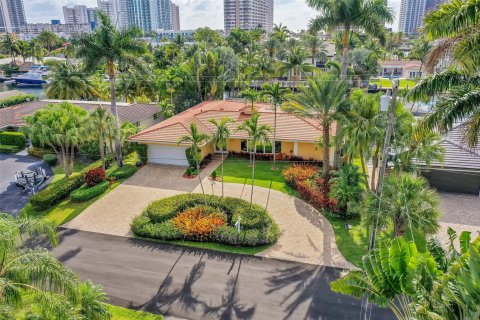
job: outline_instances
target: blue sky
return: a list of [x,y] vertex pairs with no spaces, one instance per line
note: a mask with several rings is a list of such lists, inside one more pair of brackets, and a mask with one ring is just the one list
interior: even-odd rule
[[[207,26],[215,29],[219,29],[223,28],[223,0],[177,0],[173,1],[180,6],[181,24],[181,29],[194,29],[200,27]],[[98,1],[94,0],[24,0],[24,3],[28,22],[48,22],[52,19],[63,19],[62,5],[83,4],[94,7]],[[288,26],[292,30],[306,29],[309,20],[315,16],[315,12],[306,5],[304,0],[275,0],[275,23],[281,23]],[[390,0],[392,6],[398,13],[400,0]],[[394,23],[394,29],[396,29],[396,23]]]

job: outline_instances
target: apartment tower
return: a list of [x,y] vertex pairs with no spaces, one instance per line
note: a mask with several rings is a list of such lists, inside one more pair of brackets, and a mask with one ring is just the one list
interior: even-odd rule
[[18,33],[20,31],[20,27],[26,25],[26,20],[24,7],[23,0],[0,0],[0,32]]
[[180,25],[180,21],[179,6],[175,5],[177,4],[172,3],[171,6],[171,12],[172,26],[172,30],[181,30]]
[[225,32],[228,34],[232,28],[237,28],[249,30],[260,28],[267,32],[271,32],[273,28],[274,12],[274,0],[224,0],[224,22]]

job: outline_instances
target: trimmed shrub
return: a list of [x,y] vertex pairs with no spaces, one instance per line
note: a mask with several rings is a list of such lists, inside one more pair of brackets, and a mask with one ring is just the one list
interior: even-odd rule
[[211,173],[211,178],[214,180],[216,180],[217,176],[217,174],[215,170]]
[[319,168],[315,166],[309,165],[295,164],[288,167],[282,171],[282,175],[285,177],[286,183],[293,187],[295,187],[298,182],[308,180],[312,178],[319,173]]
[[84,202],[94,198],[104,193],[109,187],[109,183],[108,181],[104,181],[102,182],[97,184],[89,188],[86,184],[79,188],[79,189],[72,191],[70,195],[71,201],[76,202]]
[[80,174],[73,177],[63,179],[51,185],[47,188],[37,193],[30,198],[30,202],[35,210],[40,211],[45,210],[58,203],[62,200],[68,197],[72,191],[80,187],[83,183],[83,175]]
[[[250,203],[241,199],[227,197],[223,198],[211,195],[193,194],[182,194],[153,202],[146,208],[141,216],[136,218],[132,224],[132,231],[138,236],[163,240],[181,239],[182,235],[192,240],[205,240],[232,245],[255,246],[273,243],[278,239],[279,233],[278,227],[265,210],[259,206],[253,205],[250,209]],[[207,228],[208,224],[203,224],[203,218],[219,219],[218,215],[224,216],[224,224],[209,222],[214,225]],[[234,225],[240,215],[241,217],[241,231],[239,234]],[[192,212],[200,216],[195,219],[183,216],[187,211],[190,215]],[[202,220],[202,225],[194,226],[196,220]],[[203,215],[197,214],[200,209],[204,211]],[[192,231],[192,229],[200,231],[197,233]],[[183,227],[188,224],[188,228]]]
[[19,94],[21,95],[14,96],[0,100],[0,108],[2,108],[11,106],[16,105],[30,101],[34,101],[36,97],[35,95],[31,94]]
[[108,175],[109,178],[112,178],[117,180],[121,179],[128,178],[134,174],[135,174],[137,170],[135,166],[128,164],[124,164],[122,168],[118,168],[109,174]]
[[55,166],[56,165],[58,161],[57,156],[56,154],[46,154],[42,157],[44,162],[51,167]]
[[26,143],[26,139],[24,133],[20,132],[12,132],[6,131],[8,132],[1,132],[0,135],[0,144],[5,145],[10,145],[15,146],[20,149],[24,148]]
[[227,219],[225,215],[214,208],[209,206],[196,206],[198,207],[189,208],[183,212],[174,217],[172,220],[174,224],[181,232],[185,237],[197,239],[203,239],[217,229],[225,224]]
[[92,187],[96,185],[105,180],[106,176],[105,170],[101,168],[96,168],[89,170],[85,175],[85,182],[88,187]]
[[43,156],[46,154],[52,153],[52,150],[38,147],[32,147],[28,149],[28,155],[34,157],[43,159]]
[[0,153],[15,153],[19,151],[21,150],[16,146],[12,145],[6,145],[0,144]]

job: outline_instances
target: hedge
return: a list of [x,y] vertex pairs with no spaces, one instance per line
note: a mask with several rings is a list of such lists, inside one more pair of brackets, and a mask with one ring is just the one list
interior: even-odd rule
[[14,96],[0,100],[0,108],[2,108],[11,106],[16,105],[30,101],[34,101],[36,97],[35,95],[31,94],[19,94],[21,95]]
[[30,198],[30,202],[35,210],[40,211],[45,210],[58,203],[65,198],[69,196],[72,191],[80,187],[83,183],[83,176],[84,175],[80,174],[69,178],[65,178],[51,185],[47,188],[37,193]]
[[6,145],[0,144],[0,153],[15,153],[21,150],[17,146],[13,145]]
[[[257,205],[250,206],[249,202],[236,198],[227,197],[223,198],[211,195],[195,194],[182,194],[153,202],[145,209],[141,216],[134,219],[131,226],[133,233],[140,237],[157,239],[162,240],[171,240],[186,239],[195,241],[199,240],[195,238],[190,238],[182,234],[178,228],[173,224],[172,219],[179,214],[189,208],[206,205],[217,209],[221,212],[225,213],[227,217],[227,223],[223,226],[211,233],[205,240],[229,245],[256,246],[268,244],[275,242],[278,238],[279,232],[278,226],[263,208]],[[239,233],[234,225],[237,220],[238,216],[241,216],[241,232]]]
[[0,135],[0,144],[5,145],[12,145],[22,149],[24,148],[26,143],[26,139],[24,133],[20,132],[12,132],[6,131],[8,132],[1,132]]
[[137,170],[135,166],[128,164],[124,164],[123,167],[115,169],[115,170],[107,175],[109,176],[107,177],[119,180],[117,179],[122,179],[127,178],[133,175]]
[[72,191],[70,194],[71,201],[76,202],[84,202],[94,198],[104,193],[109,187],[109,183],[108,181],[104,181],[92,187],[88,187],[86,184],[82,185],[79,189]]
[[43,157],[42,156],[44,162],[51,167],[55,166],[56,165],[58,161],[57,156],[56,154],[44,154]]
[[28,155],[33,157],[42,158],[43,160],[43,156],[46,154],[52,153],[53,150],[49,149],[42,148],[38,147],[32,147],[28,149]]

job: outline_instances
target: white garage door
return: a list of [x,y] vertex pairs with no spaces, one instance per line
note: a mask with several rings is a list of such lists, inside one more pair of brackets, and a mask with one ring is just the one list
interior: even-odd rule
[[185,153],[186,147],[178,146],[165,146],[149,144],[148,147],[148,160],[150,163],[165,164],[184,166],[187,166],[188,164]]

